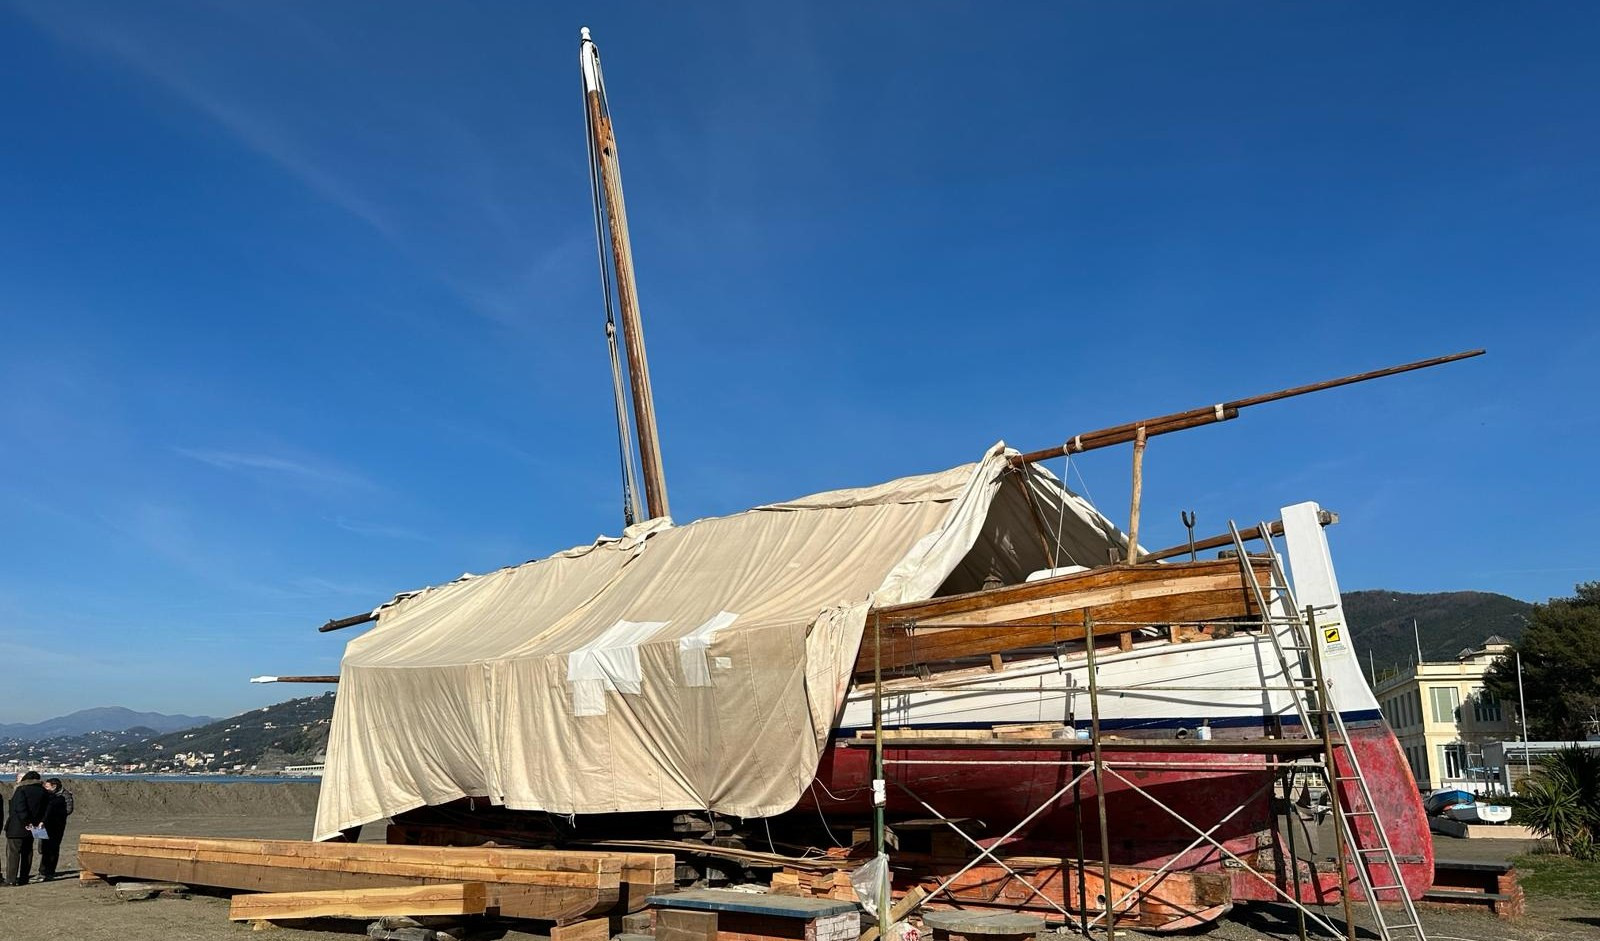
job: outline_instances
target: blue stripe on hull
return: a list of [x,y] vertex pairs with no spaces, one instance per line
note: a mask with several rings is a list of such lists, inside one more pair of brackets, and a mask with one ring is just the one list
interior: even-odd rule
[[[1101,719],[1101,729],[1116,731],[1196,728],[1202,720],[1192,717],[1161,717],[1129,719]],[[930,729],[979,730],[1013,726],[1029,723],[1012,721],[1003,723],[985,722],[954,722],[920,723],[892,726],[898,729]],[[1211,728],[1258,728],[1266,725],[1262,716],[1212,718],[1204,720]],[[1381,713],[1378,709],[1346,711],[1340,714],[1347,724],[1365,724],[1381,719]],[[837,727],[832,730],[833,738],[853,738],[859,729]],[[1283,725],[1298,727],[1300,723],[1298,715],[1285,715],[1280,718]],[[1089,723],[1085,721],[1078,723],[1078,727],[1087,728]]]

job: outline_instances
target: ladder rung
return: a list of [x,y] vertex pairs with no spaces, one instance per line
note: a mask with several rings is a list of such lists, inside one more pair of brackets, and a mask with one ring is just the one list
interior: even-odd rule
[[1395,885],[1372,886],[1371,891],[1375,892],[1386,891],[1405,888],[1403,884],[1399,884]]
[[1345,810],[1343,814],[1347,817],[1354,816],[1377,816],[1376,812],[1369,810]]

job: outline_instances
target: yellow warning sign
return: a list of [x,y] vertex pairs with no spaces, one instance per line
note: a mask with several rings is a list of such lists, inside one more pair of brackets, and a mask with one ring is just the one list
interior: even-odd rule
[[1325,642],[1329,644],[1335,644],[1341,642],[1341,635],[1340,628],[1336,627],[1323,628],[1323,633],[1325,638]]

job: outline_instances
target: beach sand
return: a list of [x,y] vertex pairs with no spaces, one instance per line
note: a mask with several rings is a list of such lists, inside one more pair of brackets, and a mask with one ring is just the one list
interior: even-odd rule
[[[227,897],[197,895],[187,898],[123,902],[107,886],[81,885],[77,877],[77,836],[86,833],[309,839],[318,790],[316,782],[226,783],[80,780],[68,782],[76,801],[61,852],[60,871],[69,877],[20,887],[0,887],[0,939],[158,941],[255,937],[248,925],[229,922]],[[287,929],[271,933],[272,939],[337,939],[340,934]],[[383,828],[375,826],[366,838],[382,840]],[[0,786],[0,794],[8,798],[12,785]],[[364,928],[364,923],[350,922],[351,927]]]
[[[272,941],[333,941],[364,936],[365,920],[320,920],[303,929],[286,927],[264,934],[254,933],[248,924],[229,922],[227,897],[196,894],[188,898],[124,902],[106,885],[80,884],[77,875],[76,837],[84,833],[309,839],[317,792],[316,783],[211,783],[116,781],[80,781],[69,784],[77,801],[62,850],[61,871],[70,875],[54,882],[0,889],[0,940],[75,941],[212,941],[268,938]],[[1423,916],[1431,935],[1489,941],[1531,941],[1535,939],[1600,938],[1600,925],[1589,903],[1554,899],[1531,904],[1529,917],[1509,922],[1472,911],[1428,912]],[[1200,937],[1212,941],[1295,937],[1291,921],[1281,906],[1248,906]],[[1520,842],[1447,840],[1438,853],[1446,857],[1480,856],[1504,858],[1525,848]],[[493,928],[479,937],[531,940],[540,936],[522,931]],[[362,840],[383,840],[383,825],[365,829]],[[9,796],[10,785],[3,785],[0,796]]]

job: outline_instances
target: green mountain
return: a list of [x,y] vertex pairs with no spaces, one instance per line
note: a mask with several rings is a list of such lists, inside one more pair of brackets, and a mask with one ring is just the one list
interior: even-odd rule
[[193,728],[148,739],[114,751],[115,763],[127,770],[150,771],[183,770],[224,772],[280,769],[286,765],[319,763],[326,747],[335,697],[331,692],[319,696],[290,700]]
[[119,706],[87,709],[35,723],[0,724],[0,740],[36,741],[82,735],[97,732],[120,732],[137,728],[152,730],[151,734],[178,731],[214,721],[210,716],[169,715],[150,712],[138,712]]
[[1471,591],[1435,593],[1406,593],[1379,589],[1342,593],[1344,609],[1362,665],[1369,664],[1369,654],[1380,672],[1390,667],[1408,664],[1415,660],[1417,645],[1412,626],[1415,619],[1424,660],[1452,660],[1462,649],[1479,646],[1493,634],[1514,642],[1520,639],[1532,604],[1500,594]]

